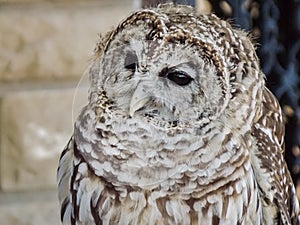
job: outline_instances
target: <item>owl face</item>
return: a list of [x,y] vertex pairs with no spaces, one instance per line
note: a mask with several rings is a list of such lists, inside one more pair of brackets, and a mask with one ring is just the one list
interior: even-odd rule
[[205,56],[201,49],[188,42],[188,37],[177,37],[179,34],[173,34],[172,30],[165,32],[162,36],[153,30],[153,21],[142,20],[138,20],[132,25],[121,25],[123,29],[117,29],[113,36],[107,44],[101,62],[100,68],[101,84],[107,96],[113,103],[114,111],[130,117],[138,118],[151,123],[157,126],[176,126],[180,125],[184,126],[199,123],[206,123],[212,118],[223,103],[224,98],[222,90],[223,84],[218,75],[217,70],[211,59]]

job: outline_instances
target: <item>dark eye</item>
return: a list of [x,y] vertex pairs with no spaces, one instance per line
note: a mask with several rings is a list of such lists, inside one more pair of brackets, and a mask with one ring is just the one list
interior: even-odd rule
[[174,72],[170,72],[167,74],[167,78],[172,81],[181,86],[184,86],[189,84],[193,79],[194,78],[192,78],[186,73],[182,71],[172,71]]
[[136,69],[138,65],[138,60],[136,54],[131,52],[128,52],[126,55],[124,63],[124,66],[125,68],[134,72]]

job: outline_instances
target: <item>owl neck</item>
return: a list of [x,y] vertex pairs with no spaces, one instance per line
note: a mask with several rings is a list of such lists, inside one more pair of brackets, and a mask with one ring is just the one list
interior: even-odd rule
[[[87,109],[83,111],[75,126],[74,138],[77,145],[78,153],[89,165],[94,174],[117,186],[129,186],[145,190],[154,190],[162,187],[171,192],[176,191],[188,194],[197,190],[200,195],[213,190],[206,187],[212,187],[225,186],[243,176],[249,170],[250,166],[246,143],[240,143],[241,137],[237,134],[231,136],[230,129],[220,124],[207,125],[200,133],[197,129],[186,128],[188,129],[162,131],[151,125],[137,119],[122,119],[122,117],[116,118],[108,114],[102,113],[103,118],[98,117],[94,110]],[[182,182],[185,180],[190,182]]]

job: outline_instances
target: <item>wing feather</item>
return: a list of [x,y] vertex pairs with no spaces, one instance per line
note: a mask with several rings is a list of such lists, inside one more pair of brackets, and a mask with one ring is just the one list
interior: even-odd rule
[[252,134],[256,140],[256,148],[250,153],[251,155],[252,166],[260,191],[260,197],[263,204],[262,206],[265,224],[277,224],[292,225],[299,224],[299,204],[295,193],[295,189],[284,158],[284,124],[281,111],[280,106],[274,95],[267,89],[265,89],[263,95],[262,110],[255,123],[252,130]]
[[72,175],[74,171],[73,160],[74,162],[74,139],[72,136],[62,153],[59,162],[59,166],[57,171],[58,191],[58,197],[61,204],[61,221],[65,224],[71,224],[71,216],[73,213],[72,201],[70,193],[70,186]]

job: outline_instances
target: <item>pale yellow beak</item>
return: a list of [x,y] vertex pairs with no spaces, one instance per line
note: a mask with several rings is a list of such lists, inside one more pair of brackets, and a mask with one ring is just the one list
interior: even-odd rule
[[132,118],[134,114],[134,113],[143,107],[151,98],[147,92],[146,94],[145,87],[142,85],[138,85],[138,86],[133,95],[131,100],[130,105],[129,113]]

